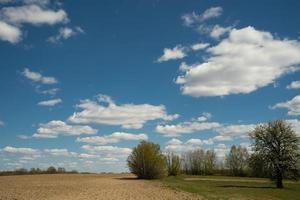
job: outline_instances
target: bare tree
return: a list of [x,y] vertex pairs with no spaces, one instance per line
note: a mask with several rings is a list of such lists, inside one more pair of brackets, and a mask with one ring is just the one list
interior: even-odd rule
[[233,145],[229,153],[226,157],[226,164],[229,169],[231,174],[235,176],[244,176],[245,174],[245,172],[248,166],[249,154],[246,148],[244,148],[241,146],[236,147],[238,146]]
[[262,159],[269,167],[271,179],[276,181],[277,188],[283,188],[283,178],[298,179],[299,177],[299,165],[297,165],[299,161],[299,139],[296,135],[290,124],[282,120],[276,120],[262,125],[258,125],[255,129],[250,135],[253,140],[254,149],[254,153]]
[[171,176],[176,176],[180,174],[181,168],[181,161],[180,157],[172,152],[167,152],[166,157],[167,164],[168,170],[168,175]]

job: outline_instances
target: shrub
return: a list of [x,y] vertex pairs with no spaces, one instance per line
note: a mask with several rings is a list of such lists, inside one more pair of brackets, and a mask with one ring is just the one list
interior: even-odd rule
[[142,141],[138,146],[134,148],[132,152],[129,156],[127,160],[129,170],[139,178],[144,179],[153,179],[162,178],[166,176],[167,174],[167,169],[165,156],[162,153],[158,144],[151,143],[153,142]]

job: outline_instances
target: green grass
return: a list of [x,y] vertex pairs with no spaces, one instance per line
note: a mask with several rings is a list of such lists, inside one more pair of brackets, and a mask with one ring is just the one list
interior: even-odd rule
[[255,178],[234,177],[214,176],[181,176],[177,177],[169,177],[161,181],[167,186],[177,190],[182,190],[187,192],[196,193],[203,197],[207,199],[242,199],[240,200],[249,199],[259,200],[266,199],[272,199],[300,200],[300,182],[284,181],[284,189],[276,189],[273,183],[267,179]]

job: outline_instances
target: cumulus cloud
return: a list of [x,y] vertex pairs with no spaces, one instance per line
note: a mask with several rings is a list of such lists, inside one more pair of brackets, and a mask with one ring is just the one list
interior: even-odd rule
[[26,23],[34,25],[44,25],[42,24],[53,25],[59,23],[63,23],[68,22],[68,18],[66,13],[64,10],[60,9],[56,11],[54,10],[42,8],[40,6],[33,4],[29,4],[31,5],[26,5],[14,7],[5,7],[0,10],[0,15],[3,20],[9,23],[14,24],[22,24]]
[[2,151],[7,153],[18,154],[23,154],[30,155],[39,154],[40,152],[39,150],[31,148],[21,148],[9,146],[7,146],[3,148]]
[[204,114],[196,119],[190,120],[192,121],[187,121],[172,125],[157,125],[156,128],[156,132],[161,134],[167,137],[177,137],[183,134],[187,134],[192,133],[199,131],[202,131],[215,129],[221,126],[221,124],[217,122],[207,122],[206,119],[207,121],[210,117],[210,114]]
[[156,62],[162,62],[172,60],[181,59],[185,57],[186,56],[185,49],[185,48],[179,45],[176,46],[172,49],[168,48],[164,48],[164,52],[162,56],[156,60],[158,61]]
[[43,76],[41,73],[32,71],[30,69],[26,68],[25,68],[22,73],[23,76],[30,80],[34,82],[37,82],[43,84],[54,84],[58,83],[57,79],[53,77],[51,77]]
[[273,37],[271,33],[257,30],[251,26],[240,29],[232,29],[229,33],[228,38],[223,39],[219,44],[206,50],[210,55],[203,63],[190,66],[185,68],[184,74],[177,77],[176,83],[180,85],[183,94],[196,97],[205,96],[223,96],[231,94],[245,94],[250,93],[262,87],[272,84],[277,79],[288,73],[298,70],[296,65],[300,64],[300,42],[298,41],[285,39],[281,40]]
[[60,156],[69,157],[73,157],[77,156],[77,153],[73,152],[68,151],[70,150],[64,149],[46,149],[43,151],[47,154],[54,156]]
[[39,102],[38,105],[40,106],[44,106],[51,107],[56,105],[62,103],[62,100],[59,98],[55,99],[53,99]]
[[197,50],[201,50],[206,48],[211,44],[207,43],[198,43],[194,44],[191,46],[192,50],[197,51]]
[[[214,130],[220,134],[220,136],[231,137],[240,137],[244,138],[249,136],[247,135],[254,129],[257,124],[237,124],[232,125],[227,125],[219,127],[216,129]],[[223,138],[223,141],[227,140],[225,139]]]
[[294,81],[289,85],[288,84],[287,89],[300,89],[300,81]]
[[7,41],[11,43],[16,43],[20,41],[22,36],[22,32],[21,31],[18,27],[11,25],[5,22],[0,20],[0,40]]
[[177,114],[173,115],[168,115],[166,112],[166,108],[162,105],[156,106],[148,104],[141,104],[137,105],[133,104],[127,104],[119,105],[115,104],[113,100],[109,96],[103,95],[98,95],[97,101],[93,101],[88,99],[82,101],[76,106],[83,110],[75,113],[67,119],[72,123],[87,124],[99,124],[116,125],[120,125],[124,128],[128,128],[137,129],[142,128],[147,121],[160,119],[165,120],[172,120],[177,118],[179,116]]
[[290,123],[297,136],[300,136],[300,120],[296,119],[290,119],[285,121],[288,123]]
[[126,148],[114,146],[97,146],[87,145],[83,145],[82,148],[84,150],[91,153],[96,153],[112,155],[116,156],[117,155],[122,156],[120,157],[129,155],[132,151],[130,148]]
[[218,17],[222,14],[223,10],[221,7],[211,7],[203,12],[202,14],[198,14],[194,12],[185,14],[181,17],[183,21],[184,25],[189,26],[193,26],[196,24],[198,24],[204,22],[204,21],[209,19]]
[[110,135],[100,136],[87,137],[81,138],[77,138],[76,142],[82,142],[87,143],[100,145],[104,145],[113,143],[117,143],[123,140],[134,140],[132,141],[139,140],[148,140],[148,136],[145,134],[135,134],[123,132],[115,132]]
[[80,34],[84,33],[83,29],[82,28],[77,26],[78,27],[73,28],[67,27],[60,28],[58,34],[54,36],[49,37],[47,41],[51,42],[52,43],[57,43],[61,41],[61,40],[65,40],[69,38],[77,35]]
[[33,134],[33,137],[38,138],[56,138],[60,135],[71,136],[77,136],[83,134],[96,134],[97,132],[97,130],[92,128],[89,126],[69,125],[62,121],[57,120],[53,120],[45,124],[40,124],[40,125],[35,134]]
[[300,95],[295,96],[293,99],[292,99],[288,101],[284,102],[278,103],[272,107],[270,108],[275,109],[280,108],[284,108],[288,110],[288,115],[292,115],[297,116],[295,115],[300,115]]
[[181,153],[192,150],[193,150],[204,147],[202,146],[204,145],[210,145],[214,144],[213,140],[211,139],[206,140],[196,139],[192,138],[186,141],[187,142],[182,142],[181,140],[174,138],[166,142],[165,149],[165,151],[168,151],[177,153]]
[[217,39],[218,39],[223,35],[226,33],[231,32],[229,31],[233,28],[231,27],[224,27],[217,25],[215,25],[210,31],[209,29],[209,34],[212,38]]

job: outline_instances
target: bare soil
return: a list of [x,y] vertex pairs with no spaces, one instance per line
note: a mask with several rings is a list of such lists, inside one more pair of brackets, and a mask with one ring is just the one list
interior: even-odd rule
[[148,200],[164,199],[169,200],[188,200],[201,199],[200,196],[170,189],[160,184],[159,182],[142,180],[137,180],[134,176],[127,174],[58,174],[54,175],[34,175],[12,176],[6,176],[0,177],[0,200],[70,200],[109,200],[113,199]]

